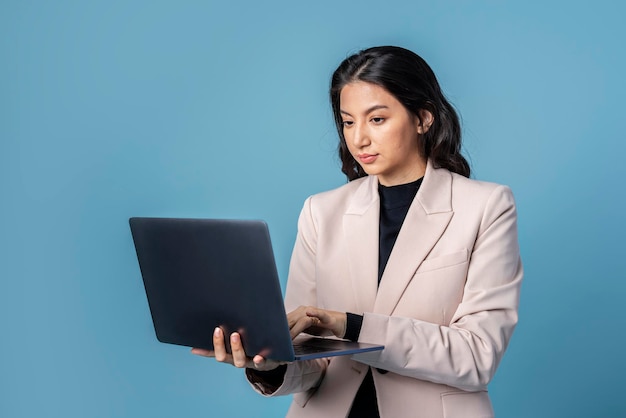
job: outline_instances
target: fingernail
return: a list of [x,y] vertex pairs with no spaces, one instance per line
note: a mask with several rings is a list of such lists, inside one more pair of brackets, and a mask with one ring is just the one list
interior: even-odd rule
[[221,329],[218,327],[216,327],[214,331],[214,336],[216,337],[220,337],[221,335]]
[[234,342],[239,342],[239,335],[235,333],[231,335],[231,341]]

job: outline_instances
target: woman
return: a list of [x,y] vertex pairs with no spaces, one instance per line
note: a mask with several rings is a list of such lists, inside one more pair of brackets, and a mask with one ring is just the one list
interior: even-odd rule
[[292,337],[301,333],[324,334],[386,346],[383,351],[328,359],[279,364],[258,355],[247,358],[237,333],[230,335],[232,354],[225,353],[223,333],[218,328],[214,335],[215,352],[193,351],[246,369],[247,376],[257,391],[267,396],[295,393],[288,417],[492,417],[493,412],[486,388],[504,353],[516,323],[522,271],[517,240],[516,211],[513,196],[507,187],[468,179],[470,167],[460,153],[461,143],[458,117],[442,93],[432,70],[417,54],[401,48],[386,46],[367,49],[347,58],[333,74],[330,93],[334,115],[340,139],[339,152],[348,185],[307,198],[298,223],[298,234],[291,262],[285,301]]

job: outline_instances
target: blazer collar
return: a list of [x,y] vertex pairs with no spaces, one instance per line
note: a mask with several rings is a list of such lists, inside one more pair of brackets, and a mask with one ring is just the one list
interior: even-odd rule
[[386,266],[379,287],[378,282],[379,212],[378,179],[374,176],[367,177],[356,190],[346,211],[343,220],[344,236],[349,247],[347,250],[350,267],[353,291],[356,296],[356,307],[361,312],[373,312],[390,315],[397,304],[420,264],[441,237],[452,217],[452,177],[449,171],[442,169],[435,169],[428,160],[424,179],[416,196],[410,207]]
[[356,190],[343,217],[343,233],[347,246],[346,250],[350,271],[352,289],[355,299],[356,313],[372,312],[378,288],[378,273],[379,213],[378,179],[374,176],[367,176]]

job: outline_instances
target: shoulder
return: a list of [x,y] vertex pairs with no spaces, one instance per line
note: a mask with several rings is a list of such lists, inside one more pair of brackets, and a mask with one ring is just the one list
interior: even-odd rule
[[416,198],[419,200],[427,213],[448,212],[446,211],[479,213],[486,209],[489,204],[495,202],[513,202],[512,193],[508,187],[494,183],[467,178],[443,168],[435,168],[429,161],[423,183]]
[[514,202],[513,194],[509,186],[501,184],[473,179],[467,178],[455,173],[449,173],[452,177],[453,191],[464,197],[471,197],[478,198],[481,200],[494,200],[498,201],[503,199],[512,202]]
[[376,187],[377,181],[375,177],[369,176],[354,180],[335,189],[319,193],[308,197],[305,202],[301,214],[301,219],[307,219],[317,225],[322,224],[330,224],[334,225],[342,218],[344,214],[355,211],[363,211],[370,207],[373,203],[378,202],[378,196]]
[[477,198],[487,199],[493,195],[510,196],[512,199],[512,192],[509,186],[496,183],[467,178],[455,173],[447,172],[450,174],[452,181],[452,192],[463,197],[471,196]]
[[461,217],[478,218],[483,225],[489,225],[504,214],[510,213],[514,219],[517,213],[515,200],[512,192],[509,186],[496,183],[467,178],[454,173],[450,173],[451,179],[451,192],[452,190],[451,202],[452,210]]
[[[372,185],[375,185],[377,180],[369,175],[352,181],[337,188],[312,195],[305,201],[312,207],[317,210],[330,210],[335,211],[348,208],[350,204],[355,196],[364,194],[369,195],[371,194]],[[369,196],[371,199],[375,196]]]

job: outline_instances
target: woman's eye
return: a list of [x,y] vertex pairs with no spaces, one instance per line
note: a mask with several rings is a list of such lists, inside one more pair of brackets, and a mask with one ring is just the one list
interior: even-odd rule
[[354,121],[343,121],[342,123],[344,127],[347,127],[352,126],[353,122]]
[[383,123],[385,119],[381,117],[374,117],[376,118],[372,118],[371,121],[375,124],[379,124]]

